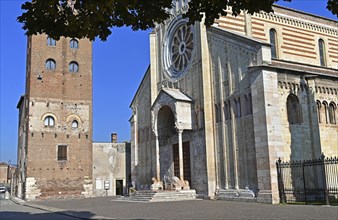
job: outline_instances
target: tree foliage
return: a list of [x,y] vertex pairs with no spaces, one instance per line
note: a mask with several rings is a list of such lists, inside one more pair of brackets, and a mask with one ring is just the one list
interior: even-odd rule
[[[118,27],[127,26],[135,30],[145,30],[154,27],[156,23],[161,23],[170,17],[170,10],[175,7],[172,0],[32,0],[23,4],[21,8],[25,11],[18,17],[18,21],[22,23],[27,35],[32,35],[40,33],[45,33],[54,39],[58,39],[62,36],[68,37],[79,38],[85,37],[94,40],[97,36],[104,42],[111,33],[111,27]],[[271,12],[273,4],[280,0],[190,0],[188,10],[184,16],[189,18],[189,22],[201,21],[205,14],[205,24],[209,27],[220,15],[225,16],[226,14],[225,9],[231,5],[233,15],[238,15],[242,9],[252,14],[260,11]],[[328,0],[328,9],[337,15],[337,0]],[[285,1],[293,1],[291,0],[282,0]]]

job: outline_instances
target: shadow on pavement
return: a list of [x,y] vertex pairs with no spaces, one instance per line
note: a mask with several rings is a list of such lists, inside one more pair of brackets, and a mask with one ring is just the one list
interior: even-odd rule
[[0,214],[0,219],[3,220],[18,220],[22,219],[27,220],[58,220],[60,219],[65,220],[86,219],[91,219],[94,215],[93,213],[85,211],[61,211],[57,212],[37,213],[24,212],[8,211],[1,211]]

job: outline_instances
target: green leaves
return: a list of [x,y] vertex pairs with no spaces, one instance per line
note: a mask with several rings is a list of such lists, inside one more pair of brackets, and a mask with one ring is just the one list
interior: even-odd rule
[[[111,27],[117,27],[126,26],[130,27],[134,30],[145,30],[154,27],[156,23],[161,23],[170,17],[169,10],[175,7],[172,0],[33,0],[30,2],[26,2],[22,5],[23,13],[18,17],[18,21],[23,24],[23,28],[28,36],[40,33],[45,33],[57,40],[62,36],[74,38],[81,38],[85,37],[94,40],[97,36],[104,42],[111,33]],[[190,22],[201,21],[205,14],[205,23],[208,27],[213,24],[215,19],[219,18],[220,15],[226,16],[225,8],[231,6],[233,15],[238,15],[243,9],[252,14],[262,10],[268,12],[272,12],[272,4],[280,0],[191,0],[189,3],[189,11],[183,16],[189,18]],[[337,14],[337,0],[328,0],[328,9]],[[286,2],[292,0],[282,0]]]
[[338,0],[328,0],[327,7],[327,9],[333,13],[335,16],[336,14],[338,18]]

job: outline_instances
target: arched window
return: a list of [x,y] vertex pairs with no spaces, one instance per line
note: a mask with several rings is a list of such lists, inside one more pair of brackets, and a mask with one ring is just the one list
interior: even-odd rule
[[270,29],[269,34],[270,38],[271,50],[271,57],[273,58],[277,58],[277,34],[275,29]]
[[317,110],[318,122],[321,123],[322,122],[321,117],[321,110],[322,106],[320,101],[318,99],[316,103],[317,105]]
[[288,120],[289,124],[301,124],[301,110],[298,98],[295,95],[291,94],[287,97],[287,110]]
[[78,49],[78,41],[75,39],[71,39],[70,42],[70,48],[73,49]]
[[324,107],[325,121],[327,125],[328,123],[328,113],[327,115],[328,109],[328,103],[326,101],[322,101],[324,102],[322,103]]
[[79,71],[79,67],[77,62],[73,61],[71,63],[70,61],[69,67],[69,71],[72,72],[78,72]]
[[326,66],[325,51],[325,44],[323,40],[321,39],[319,39],[318,42],[319,51],[320,59],[320,65],[322,66]]
[[45,65],[46,70],[55,70],[56,68],[56,64],[55,60],[51,59],[47,59]]
[[56,40],[52,39],[54,38],[48,37],[47,40],[47,45],[50,46],[56,46]]
[[329,120],[330,124],[336,124],[336,119],[335,115],[336,107],[335,103],[331,102],[329,105],[328,112],[329,116]]
[[74,129],[78,128],[78,121],[77,120],[73,120],[72,123],[72,128]]
[[53,127],[55,124],[55,120],[52,116],[48,116],[46,117],[45,117],[44,121],[44,125],[49,127]]

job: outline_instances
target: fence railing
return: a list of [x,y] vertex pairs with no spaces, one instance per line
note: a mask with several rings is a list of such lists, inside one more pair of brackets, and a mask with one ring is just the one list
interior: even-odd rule
[[338,158],[336,157],[327,158],[322,154],[320,158],[311,160],[301,161],[292,161],[284,162],[280,159],[276,162],[277,168],[278,182],[280,202],[283,203],[292,203],[315,204],[338,205]]

